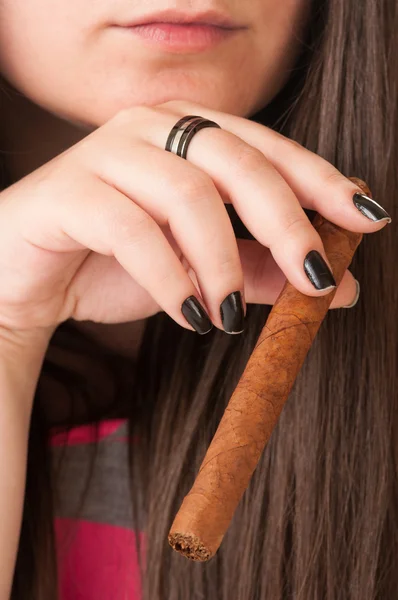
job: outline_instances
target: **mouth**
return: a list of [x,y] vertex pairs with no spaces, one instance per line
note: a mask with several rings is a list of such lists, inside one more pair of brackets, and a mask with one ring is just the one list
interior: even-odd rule
[[117,27],[123,32],[141,40],[146,46],[173,53],[195,53],[204,51],[230,38],[238,32],[246,28],[246,26],[236,22],[226,15],[210,11],[198,14],[182,13],[168,10],[157,14],[140,17],[134,22]]
[[128,32],[139,38],[148,46],[160,48],[166,51],[178,53],[187,52],[198,52],[203,51],[212,47],[235,34],[237,30],[226,29],[207,25],[163,23],[151,23],[153,24],[140,25],[129,28],[124,28]]
[[190,13],[177,11],[168,9],[155,14],[142,15],[142,16],[124,26],[129,27],[134,27],[138,25],[146,25],[156,23],[161,23],[185,25],[201,25],[212,26],[225,29],[240,29],[245,27],[245,25],[234,20],[228,15],[212,10],[199,13]]

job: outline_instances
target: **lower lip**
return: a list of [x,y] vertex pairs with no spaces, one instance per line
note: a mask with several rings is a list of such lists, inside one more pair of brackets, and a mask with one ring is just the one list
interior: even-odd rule
[[141,38],[147,45],[156,47],[167,51],[176,52],[193,51],[197,52],[210,48],[232,36],[232,34],[236,33],[237,29],[227,29],[215,26],[196,24],[187,25],[168,23],[153,23],[124,28],[127,31]]

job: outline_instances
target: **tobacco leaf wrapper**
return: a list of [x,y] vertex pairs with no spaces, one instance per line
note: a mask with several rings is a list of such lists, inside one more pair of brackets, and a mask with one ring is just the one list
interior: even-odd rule
[[[322,297],[314,297],[302,294],[287,281],[271,311],[241,378],[230,400],[206,454],[192,488],[185,497],[172,525],[168,538],[172,547],[188,558],[198,561],[206,561],[213,556],[219,547],[232,519],[234,513],[256,467],[320,326],[328,311],[337,289]],[[362,234],[348,231],[333,224],[317,213],[312,223],[321,237],[338,286],[362,238]],[[370,191],[364,182],[356,178],[350,178],[362,191],[370,196]]]

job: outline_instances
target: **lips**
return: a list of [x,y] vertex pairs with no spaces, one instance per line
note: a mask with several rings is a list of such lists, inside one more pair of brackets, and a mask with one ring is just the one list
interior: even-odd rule
[[195,53],[204,51],[230,38],[243,29],[247,29],[247,26],[235,20],[227,14],[214,10],[210,10],[199,12],[184,12],[167,9],[157,13],[138,16],[135,20],[115,27],[124,34],[130,34],[127,39],[139,39],[144,46],[171,53]]
[[138,25],[147,25],[157,23],[167,24],[200,25],[206,25],[213,26],[225,29],[241,29],[244,25],[234,20],[228,15],[212,10],[199,13],[186,13],[168,9],[151,15],[144,15],[124,25],[126,27],[134,27]]
[[128,28],[123,28],[126,32],[130,32],[135,38],[139,37],[145,45],[158,48],[164,51],[178,53],[200,52],[210,48],[237,33],[236,30],[221,28],[221,27],[197,24],[161,23],[156,22],[148,24],[138,25]]

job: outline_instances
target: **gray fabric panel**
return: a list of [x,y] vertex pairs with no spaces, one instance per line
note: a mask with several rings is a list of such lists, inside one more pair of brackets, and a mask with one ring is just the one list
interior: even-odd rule
[[128,434],[126,426],[122,426],[116,431],[96,444],[78,444],[65,447],[61,446],[52,446],[52,454],[54,469],[56,476],[55,496],[56,516],[66,518],[77,518],[131,528],[132,522],[128,466],[128,443],[116,439]]

